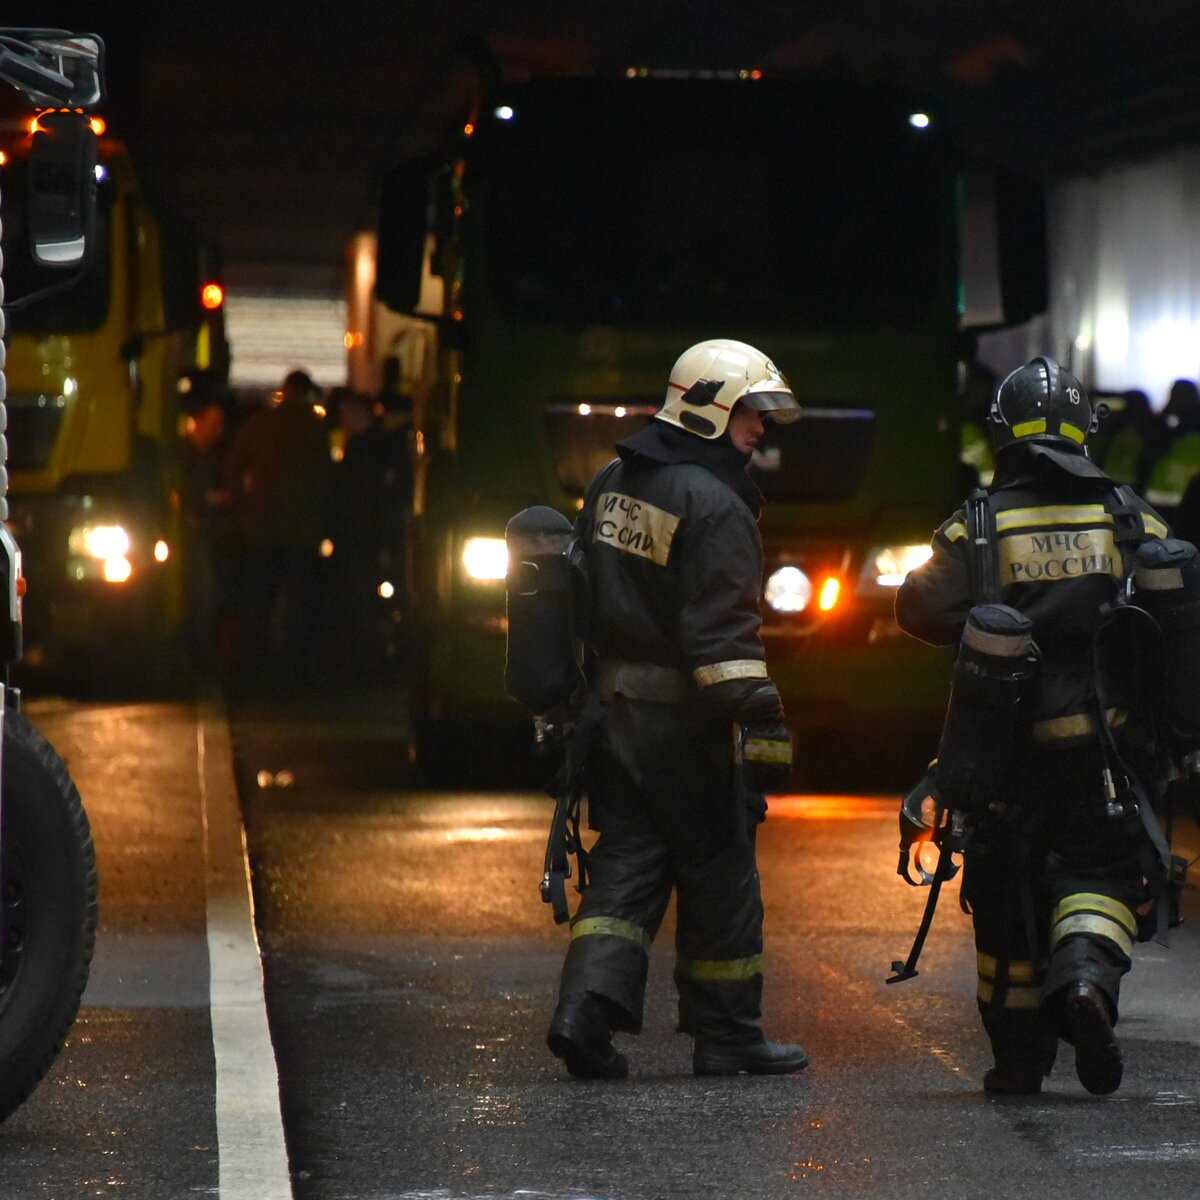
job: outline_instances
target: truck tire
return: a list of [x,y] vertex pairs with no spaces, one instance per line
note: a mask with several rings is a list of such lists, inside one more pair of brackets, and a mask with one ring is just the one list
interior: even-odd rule
[[20,713],[8,709],[4,715],[0,849],[0,896],[2,903],[0,954],[0,1121],[8,1117],[31,1093],[53,1064],[77,1015],[93,956],[98,910],[95,856],[90,827],[77,789],[59,755]]

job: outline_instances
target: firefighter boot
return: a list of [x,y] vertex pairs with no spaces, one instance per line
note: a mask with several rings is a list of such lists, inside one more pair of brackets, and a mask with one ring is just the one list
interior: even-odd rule
[[981,1005],[996,1064],[986,1072],[983,1079],[984,1092],[989,1095],[1030,1095],[1040,1093],[1044,1078],[1051,1073],[1055,1061],[1058,1039],[1054,1032],[1044,1026],[1037,1012],[1007,1011],[998,1019],[989,1017],[985,1005]]
[[563,1060],[570,1075],[584,1079],[622,1079],[628,1075],[628,1060],[612,1046],[612,1026],[602,998],[592,993],[587,993],[581,997],[564,998],[559,1003],[548,1031],[547,1044],[552,1053]]
[[1085,980],[1067,986],[1064,996],[1067,1023],[1076,1053],[1076,1072],[1081,1083],[1088,1092],[1099,1095],[1107,1095],[1116,1091],[1121,1082],[1123,1071],[1122,1053],[1113,1031],[1107,1000],[1096,986]]
[[743,1073],[755,1075],[786,1074],[800,1071],[808,1065],[809,1056],[804,1047],[796,1043],[777,1043],[761,1037],[755,1039],[724,1040],[696,1037],[693,1051],[693,1067],[695,1074],[703,1076],[732,1075]]

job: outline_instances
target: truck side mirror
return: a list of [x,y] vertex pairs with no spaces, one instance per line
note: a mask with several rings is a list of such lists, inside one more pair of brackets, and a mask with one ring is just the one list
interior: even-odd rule
[[0,77],[13,85],[37,106],[90,108],[99,102],[104,96],[103,41],[94,34],[75,35],[59,30],[5,28],[2,32],[6,35],[0,47]]
[[27,206],[30,249],[35,262],[46,267],[78,267],[86,258],[95,225],[97,145],[87,115],[74,111],[54,111],[40,114],[30,150]]

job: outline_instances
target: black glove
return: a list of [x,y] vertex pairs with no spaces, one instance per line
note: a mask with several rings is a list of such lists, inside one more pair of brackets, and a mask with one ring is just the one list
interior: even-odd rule
[[767,681],[744,698],[740,706],[738,716],[742,726],[741,749],[743,782],[748,789],[755,792],[779,791],[789,784],[792,771],[792,751],[790,735],[784,721],[784,711],[777,688]]
[[758,792],[779,791],[788,785],[792,772],[792,747],[789,731],[781,719],[773,722],[762,722],[743,726],[741,743],[742,749],[742,774],[744,783],[750,790]]

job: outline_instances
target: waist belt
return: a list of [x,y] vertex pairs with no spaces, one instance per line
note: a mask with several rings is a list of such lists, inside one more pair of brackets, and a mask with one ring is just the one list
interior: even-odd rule
[[[1088,711],[1036,722],[1032,726],[1031,735],[1033,742],[1038,743],[1082,737],[1095,734],[1099,732],[1094,715]],[[1118,727],[1124,724],[1128,715],[1123,709],[1109,708],[1106,712],[1106,719],[1109,727]]]
[[694,698],[698,691],[690,676],[682,670],[653,664],[602,658],[597,669],[597,686],[603,698],[607,700],[618,694],[632,699],[653,701],[663,703],[684,703]]

